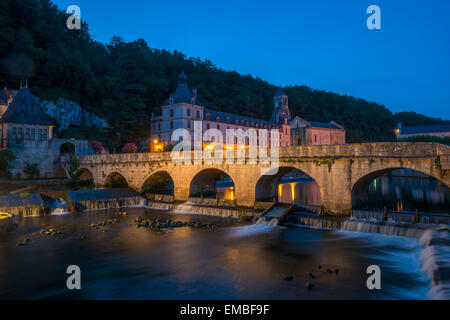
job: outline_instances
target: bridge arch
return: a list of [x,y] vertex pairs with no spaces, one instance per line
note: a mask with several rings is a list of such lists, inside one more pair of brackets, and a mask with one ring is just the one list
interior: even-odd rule
[[[202,196],[206,198],[214,198],[228,196],[230,200],[235,200],[236,197],[235,192],[235,179],[228,173],[222,170],[215,168],[206,168],[196,173],[190,182],[189,189],[189,197],[198,197]],[[223,193],[226,192],[221,189],[228,189],[230,193],[228,195]],[[219,182],[223,184],[223,188],[219,185],[216,184]]]
[[435,172],[433,168],[426,170],[420,168],[409,166],[395,166],[371,171],[356,178],[352,184],[351,191],[351,198],[352,208],[359,208],[364,205],[368,205],[370,190],[377,187],[376,179],[384,176],[389,173],[395,173],[398,175],[403,175],[404,178],[409,176],[421,178],[428,177],[435,181],[440,185],[449,190],[449,184],[437,174]]
[[79,179],[83,181],[92,181],[92,183],[96,182],[94,178],[94,176],[92,172],[87,168],[83,167],[78,169],[77,174],[79,175]]
[[147,176],[141,188],[141,191],[147,193],[166,195],[174,195],[174,181],[172,177],[168,171],[164,170],[153,172]]
[[65,168],[62,166],[60,166],[55,169],[54,177],[55,176],[57,178],[67,178],[69,177],[67,172]]
[[129,184],[127,180],[123,174],[117,171],[113,171],[107,175],[104,181],[103,185],[107,187],[116,188],[126,188],[130,185]]
[[[275,201],[280,202],[295,203],[299,202],[303,204],[316,205],[321,205],[322,201],[321,188],[318,181],[306,172],[295,166],[281,166],[276,175],[262,175],[258,180],[255,187],[255,201]],[[307,192],[299,192],[298,188],[301,186],[298,182],[304,182],[310,184],[307,189],[304,190]]]

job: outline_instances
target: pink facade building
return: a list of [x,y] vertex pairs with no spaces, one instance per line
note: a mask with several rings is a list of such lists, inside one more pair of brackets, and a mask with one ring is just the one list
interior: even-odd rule
[[345,130],[343,126],[333,121],[328,123],[307,121],[297,116],[291,122],[291,145],[295,146],[308,145],[320,145],[341,144],[345,144]]

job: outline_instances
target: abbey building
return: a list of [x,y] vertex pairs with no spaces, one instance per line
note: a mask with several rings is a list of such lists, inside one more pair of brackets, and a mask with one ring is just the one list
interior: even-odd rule
[[192,93],[189,89],[187,76],[182,71],[178,79],[178,87],[161,106],[161,116],[151,116],[151,151],[163,151],[171,142],[171,136],[174,130],[182,128],[188,130],[193,138],[194,121],[201,121],[203,132],[209,129],[218,129],[225,137],[227,129],[241,129],[245,130],[252,129],[258,131],[263,129],[268,130],[269,138],[268,144],[270,147],[270,130],[279,130],[279,142],[281,147],[287,147],[293,145],[326,144],[338,144],[345,143],[345,129],[334,122],[330,124],[312,123],[301,123],[295,122],[295,137],[293,137],[291,113],[289,108],[287,95],[280,87],[274,97],[274,107],[271,118],[267,120],[243,116],[237,114],[218,111],[209,109],[202,104],[198,98],[196,88]]

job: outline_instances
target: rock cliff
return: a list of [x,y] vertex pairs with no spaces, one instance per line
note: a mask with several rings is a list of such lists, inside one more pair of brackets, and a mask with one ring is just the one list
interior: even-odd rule
[[59,133],[68,128],[72,125],[79,126],[85,125],[90,126],[94,126],[100,129],[109,128],[109,125],[107,121],[92,113],[85,110],[78,104],[72,101],[63,99],[61,98],[55,101],[40,100],[39,98],[35,97],[36,100],[39,105],[46,114],[57,121],[59,125]]

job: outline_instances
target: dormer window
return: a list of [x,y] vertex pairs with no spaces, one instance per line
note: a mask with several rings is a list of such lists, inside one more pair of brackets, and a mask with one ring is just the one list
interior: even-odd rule
[[205,118],[206,116],[206,118],[208,121],[210,117],[210,113],[206,113]]
[[217,116],[216,119],[217,122],[221,121],[220,120],[220,116]]
[[174,102],[174,100],[172,96],[169,98],[169,104],[173,104]]

